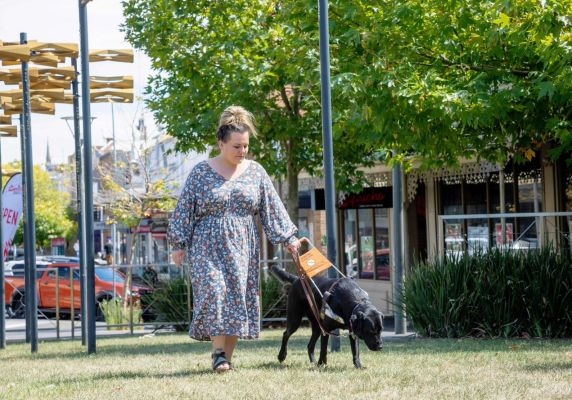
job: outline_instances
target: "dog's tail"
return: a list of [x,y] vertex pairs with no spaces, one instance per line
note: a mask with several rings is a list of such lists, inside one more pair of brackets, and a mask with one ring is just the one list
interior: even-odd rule
[[272,266],[270,270],[271,273],[281,281],[283,282],[287,282],[294,283],[298,278],[297,276],[289,273],[285,271],[285,270],[275,266]]

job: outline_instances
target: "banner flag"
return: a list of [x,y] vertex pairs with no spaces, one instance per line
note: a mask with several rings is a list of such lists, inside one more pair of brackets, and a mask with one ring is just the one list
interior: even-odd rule
[[1,250],[5,260],[9,252],[16,232],[23,213],[23,196],[22,173],[16,173],[10,178],[6,184],[2,193],[2,218],[3,238],[4,242]]

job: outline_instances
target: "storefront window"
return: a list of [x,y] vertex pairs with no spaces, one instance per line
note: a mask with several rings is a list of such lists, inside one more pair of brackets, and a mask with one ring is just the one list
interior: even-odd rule
[[[542,189],[540,168],[536,168],[532,164],[525,167],[521,166],[513,166],[514,170],[507,169],[504,173],[504,206],[501,207],[500,200],[499,173],[493,173],[486,178],[477,176],[464,179],[457,179],[445,180],[441,183],[440,195],[441,203],[441,211],[443,215],[455,215],[494,214],[503,212],[507,213],[538,212],[542,211],[541,197]],[[496,247],[532,248],[537,247],[540,225],[537,218],[520,218],[491,219],[487,218],[471,219],[446,220],[444,228],[446,251],[448,255],[458,255],[465,251],[472,254]]]
[[356,277],[358,271],[357,242],[357,210],[353,209],[348,209],[344,211],[344,235],[345,267],[345,274],[349,277]]
[[375,260],[375,278],[379,280],[390,280],[390,256],[389,233],[389,209],[376,208],[374,209],[375,217],[375,249],[376,253]]
[[363,279],[373,279],[374,275],[374,248],[373,231],[374,233],[373,224],[373,209],[358,209],[359,217],[359,251],[360,255],[359,262],[359,277]]
[[367,208],[363,209],[345,209],[344,214],[344,226],[345,272],[347,276],[364,279],[390,280],[390,263],[389,218],[389,209],[379,208]]

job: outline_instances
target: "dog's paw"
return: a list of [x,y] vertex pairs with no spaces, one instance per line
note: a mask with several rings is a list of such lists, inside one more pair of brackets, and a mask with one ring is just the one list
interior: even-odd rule
[[282,363],[286,358],[286,354],[280,353],[279,352],[278,358],[277,356],[279,362]]

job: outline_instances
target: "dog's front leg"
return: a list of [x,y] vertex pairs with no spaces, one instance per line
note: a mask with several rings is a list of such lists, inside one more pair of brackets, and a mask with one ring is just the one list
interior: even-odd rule
[[311,363],[313,364],[315,363],[315,359],[314,352],[316,343],[320,333],[319,327],[315,328],[312,323],[312,334],[309,342],[307,346],[308,355]]
[[359,369],[362,368],[362,367],[359,354],[359,340],[355,335],[351,334],[350,334],[349,339],[350,337],[350,343],[352,354],[353,362],[355,367]]
[[318,363],[318,366],[326,365],[327,363],[327,353],[328,347],[327,349],[329,339],[329,335],[322,335],[321,338],[321,344],[320,355]]

